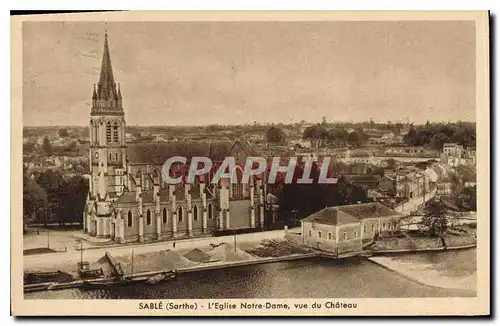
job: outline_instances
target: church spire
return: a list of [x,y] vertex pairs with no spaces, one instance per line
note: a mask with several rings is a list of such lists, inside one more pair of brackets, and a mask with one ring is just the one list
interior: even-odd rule
[[105,35],[103,53],[99,81],[97,85],[96,98],[93,107],[92,112],[96,113],[101,112],[109,112],[122,111],[121,102],[121,95],[118,91],[113,72],[109,47],[107,29]]
[[115,91],[114,86],[115,84],[109,49],[107,31],[105,34],[105,38],[103,54],[101,68],[99,84],[99,90],[102,95],[107,96],[110,91]]

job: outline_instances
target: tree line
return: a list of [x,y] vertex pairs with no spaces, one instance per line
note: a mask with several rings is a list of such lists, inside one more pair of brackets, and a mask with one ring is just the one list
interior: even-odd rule
[[433,123],[427,122],[425,125],[419,126],[410,125],[409,131],[404,137],[404,142],[409,145],[414,146],[422,146],[426,145],[435,149],[441,150],[444,143],[457,143],[464,146],[465,148],[470,147],[476,147],[476,130],[475,123],[466,122],[448,123],[447,124],[441,123]]
[[57,171],[47,170],[37,175],[30,175],[25,169],[23,172],[23,218],[26,223],[41,223],[46,224],[55,222],[64,225],[67,223],[83,222],[83,213],[88,192],[88,183],[86,179],[79,175],[66,178]]
[[[279,206],[278,223],[282,225],[295,226],[299,220],[328,206],[336,206],[368,202],[367,193],[362,187],[350,184],[344,177],[340,176],[337,183],[329,184],[319,183],[320,169],[318,165],[314,162],[311,169],[310,178],[314,181],[309,184],[302,184],[296,181],[302,177],[304,170],[304,163],[299,163],[296,167],[293,178],[291,183],[282,183],[268,188],[278,196],[279,200]],[[333,177],[333,168],[329,169],[328,177]]]
[[303,133],[303,139],[307,139],[318,142],[321,144],[327,144],[334,145],[338,147],[345,146],[348,144],[352,146],[360,146],[364,142],[368,140],[368,137],[365,133],[362,128],[357,128],[353,131],[349,132],[343,128],[332,128],[328,129],[323,125],[318,124],[306,128]]

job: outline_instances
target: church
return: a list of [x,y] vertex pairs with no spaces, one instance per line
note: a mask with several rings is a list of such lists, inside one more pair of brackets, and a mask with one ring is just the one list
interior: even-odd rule
[[[118,243],[133,242],[144,242],[205,236],[209,236],[222,231],[250,231],[263,229],[265,224],[266,204],[266,186],[263,176],[254,176],[249,183],[241,183],[242,171],[246,158],[258,155],[245,140],[206,142],[167,142],[127,143],[125,135],[126,122],[120,86],[116,84],[113,73],[107,35],[106,33],[99,81],[93,91],[89,125],[90,135],[89,158],[90,162],[89,181],[89,192],[84,213],[84,231],[90,235],[99,238],[109,238]],[[204,156],[219,164],[227,157],[235,157],[238,183],[229,183],[223,180],[216,184],[210,184],[211,174],[198,177],[194,183],[168,184],[162,180],[162,165],[171,156],[182,156],[188,159],[195,156]]]

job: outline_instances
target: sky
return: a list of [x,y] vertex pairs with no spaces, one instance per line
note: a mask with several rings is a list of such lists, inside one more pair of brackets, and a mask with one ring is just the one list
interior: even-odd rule
[[318,122],[324,117],[329,121],[398,121],[420,123],[427,121],[475,121],[475,27],[472,21],[329,22],[110,22],[105,26],[104,22],[24,22],[23,27],[23,121],[25,126],[85,125],[89,122],[93,84],[98,82],[106,28],[115,78],[121,88],[127,125],[197,125],[220,124],[285,123],[305,121]]

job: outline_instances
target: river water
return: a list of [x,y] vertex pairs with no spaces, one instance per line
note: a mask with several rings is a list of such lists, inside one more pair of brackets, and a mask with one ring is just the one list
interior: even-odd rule
[[[385,269],[363,258],[337,260],[315,258],[300,260],[189,273],[181,275],[172,281],[154,285],[124,286],[102,290],[90,290],[70,289],[53,291],[26,293],[24,298],[45,299],[166,299],[253,298],[391,298],[414,297],[453,297],[476,296],[475,291],[446,289],[427,286],[413,282],[394,272]],[[442,270],[445,268],[448,275],[460,275],[475,273],[476,249],[462,251],[412,255],[405,255],[401,259],[412,260],[416,263],[431,264],[436,263],[437,268]]]

